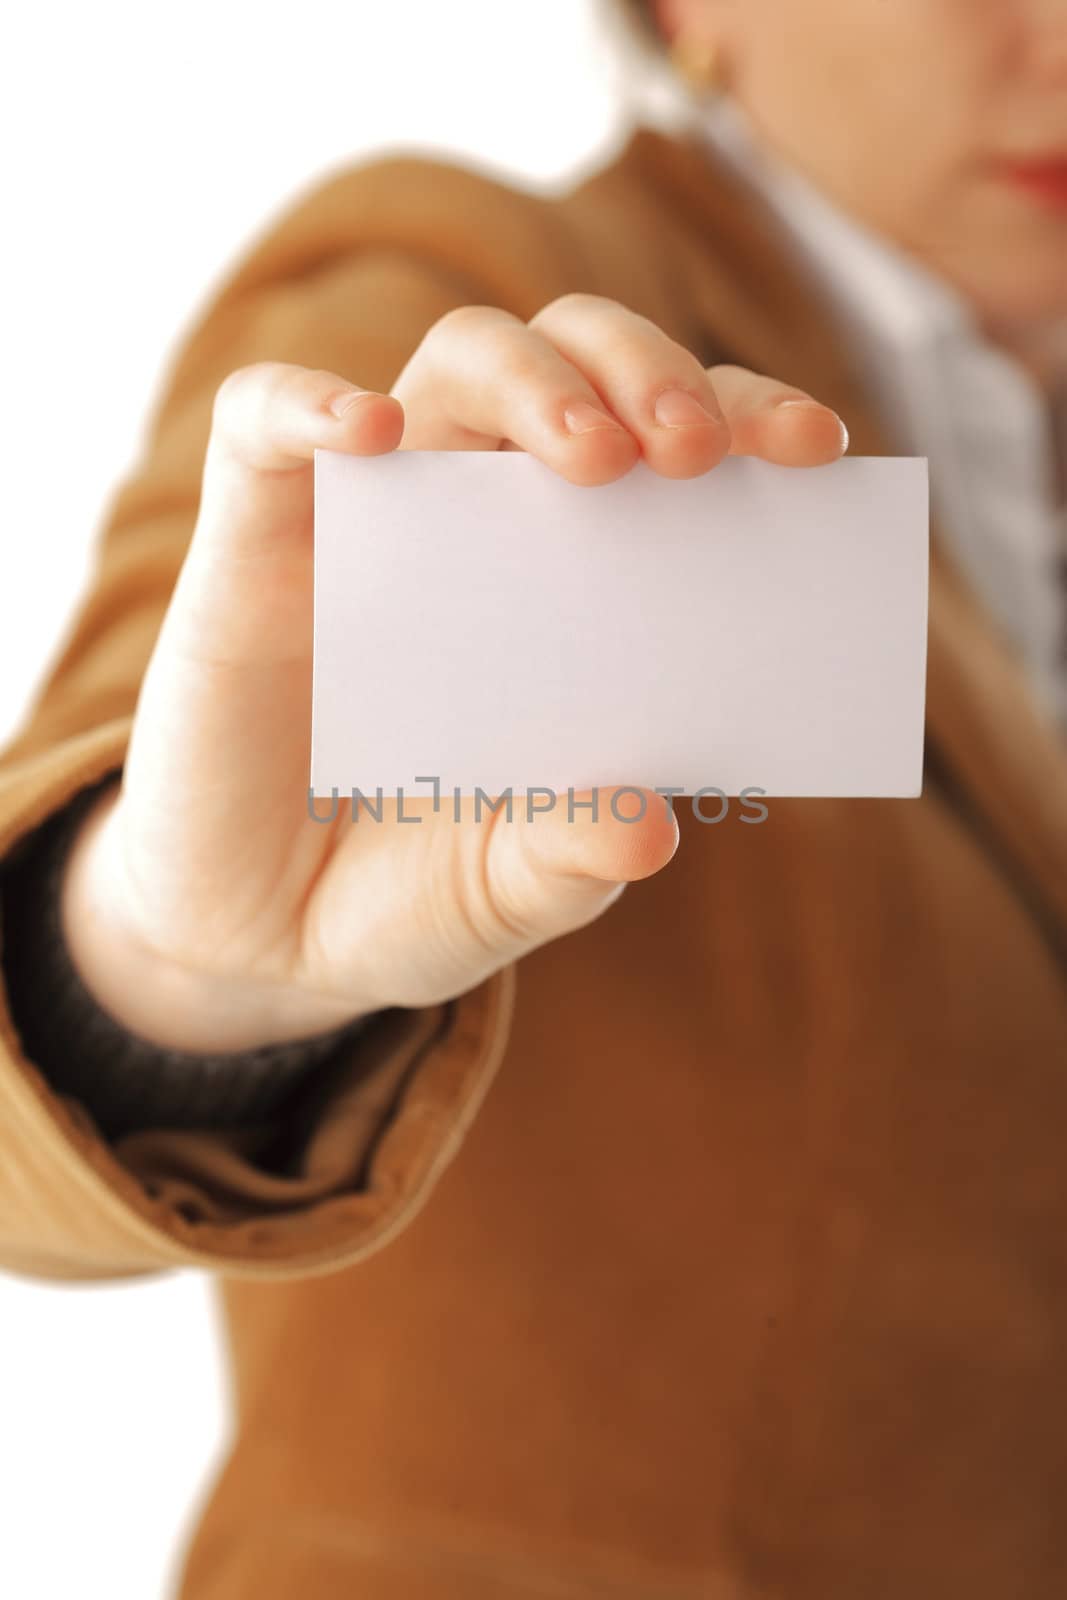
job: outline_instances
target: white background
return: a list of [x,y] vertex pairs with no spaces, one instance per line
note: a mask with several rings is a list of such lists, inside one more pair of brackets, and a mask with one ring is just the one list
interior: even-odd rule
[[[397,143],[468,157],[537,181],[563,179],[605,158],[624,122],[625,62],[595,0],[405,0],[405,4],[199,0],[173,7],[95,0],[92,5],[21,6],[5,19],[0,81],[0,146],[4,151],[3,372],[0,384],[5,512],[0,548],[0,741],[12,732],[88,578],[93,543],[113,491],[138,451],[142,418],[169,353],[208,287],[277,208],[328,170]],[[47,1286],[0,1274],[0,1594],[23,1600],[106,1594],[110,1600],[149,1600],[172,1593],[176,1555],[225,1433],[225,1380],[208,1282],[190,1273],[110,1285]]]

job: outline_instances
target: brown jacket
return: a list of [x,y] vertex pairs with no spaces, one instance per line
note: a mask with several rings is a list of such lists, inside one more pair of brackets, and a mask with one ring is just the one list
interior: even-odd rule
[[[108,1278],[188,1266],[219,1273],[232,1339],[240,1428],[184,1565],[184,1600],[460,1599],[518,1596],[1040,1599],[1067,1593],[1067,751],[1033,703],[1021,666],[947,558],[933,530],[926,785],[919,801],[772,800],[763,826],[702,825],[680,801],[681,846],[669,869],[636,885],[597,923],[542,949],[446,1006],[382,1014],[279,1159],[278,1132],[146,1131],[106,1143],[84,1107],[49,1090],[0,1008],[0,1264],[38,1278]],[[856,455],[892,451],[849,374],[827,310],[801,282],[755,200],[688,139],[638,127],[609,164],[555,197],[532,194],[471,168],[396,151],[324,178],[266,226],[187,331],[162,385],[142,458],[109,507],[93,584],[30,712],[0,761],[0,859],[80,787],[122,762],[140,679],[194,523],[213,394],[227,370],[263,356],[328,368],[385,391],[433,321],[459,303],[497,303],[526,318],[561,292],[594,290],[641,310],[708,363],[730,359],[807,388],[844,415]]]

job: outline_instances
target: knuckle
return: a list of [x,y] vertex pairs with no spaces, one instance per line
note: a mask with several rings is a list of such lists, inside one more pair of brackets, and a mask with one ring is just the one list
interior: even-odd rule
[[514,314],[496,307],[471,305],[456,308],[444,314],[431,331],[432,348],[427,352],[432,371],[449,366],[455,353],[455,341],[476,341],[489,365],[494,379],[516,386],[526,386],[545,381],[544,349],[528,335],[528,327]]
[[514,858],[514,843],[507,822],[501,822],[501,812],[493,812],[476,833],[477,855],[472,866],[457,883],[455,898],[468,937],[482,950],[497,951],[508,942],[527,940],[530,936],[529,917],[522,896],[514,893],[509,883],[508,861]]
[[291,369],[286,364],[268,360],[260,360],[233,369],[225,375],[217,387],[213,401],[212,418],[214,425],[224,426],[235,417],[239,409],[243,411],[253,399],[260,404],[266,403]]
[[486,910],[490,932],[483,935],[483,941],[491,948],[498,948],[508,942],[530,942],[535,931],[528,913],[509,892],[506,886],[498,885],[491,891]]
[[480,337],[501,322],[518,322],[513,314],[499,307],[486,304],[465,304],[450,309],[441,315],[427,332],[424,344],[432,340],[435,344],[450,340],[455,336],[462,338],[473,336]]
[[247,367],[231,369],[217,386],[213,402],[213,422],[217,425],[228,413],[232,407],[235,399],[247,381]]
[[619,303],[609,297],[587,291],[574,290],[566,292],[548,302],[536,312],[529,322],[531,326],[551,320],[558,314],[565,316],[578,313],[599,313],[606,309],[619,309]]
[[487,873],[477,893],[470,896],[464,909],[464,913],[468,927],[481,946],[489,950],[498,950],[508,943],[529,941],[533,932],[528,905],[519,891],[506,879],[506,875]]
[[474,951],[480,960],[488,956],[497,956],[509,941],[522,940],[528,937],[528,928],[520,917],[510,914],[500,903],[497,891],[487,886],[465,883],[451,901],[450,933],[457,947],[469,956]]
[[445,853],[430,869],[410,901],[418,929],[417,939],[423,949],[442,951],[449,965],[466,968],[483,966],[487,958],[496,958],[509,939],[523,936],[525,929],[499,914],[483,862],[472,861],[465,851],[453,849]]
[[402,376],[406,382],[436,380],[446,377],[458,359],[458,351],[473,343],[483,347],[492,343],[502,327],[524,326],[519,319],[504,309],[490,305],[466,304],[449,309],[441,315],[427,331]]

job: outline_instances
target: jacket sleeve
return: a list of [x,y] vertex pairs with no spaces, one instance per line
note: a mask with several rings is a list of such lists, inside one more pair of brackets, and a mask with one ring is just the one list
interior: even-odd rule
[[[432,323],[457,304],[497,304],[526,319],[547,300],[582,285],[582,261],[551,198],[524,192],[473,168],[400,152],[351,166],[304,192],[264,228],[210,293],[166,361],[135,465],[116,487],[95,542],[92,575],[16,733],[0,751],[0,891],[40,829],[83,789],[122,767],[140,684],[194,525],[215,391],[228,371],[257,359],[278,359],[338,372],[365,386],[386,392]],[[145,1128],[108,1139],[82,1101],[55,1089],[25,1049],[13,1018],[0,948],[0,1268],[42,1279],[119,1278],[185,1265],[263,1279],[337,1270],[378,1249],[417,1212],[455,1151],[491,1082],[505,1048],[515,984],[513,965],[445,1005],[378,1012],[314,1081],[293,1110],[234,1128]],[[76,1057],[79,1039],[64,1042]]]
[[[304,1038],[231,1051],[188,1051],[165,1046],[127,1030],[95,997],[83,981],[69,950],[62,914],[62,895],[69,852],[101,790],[110,788],[121,771],[79,791],[73,800],[28,835],[5,864],[0,904],[4,978],[11,1016],[23,1050],[53,1088],[80,1101],[107,1138],[149,1128],[235,1126],[282,1114],[322,1065],[343,1050],[370,1019],[364,1016]],[[78,1040],[77,1052],[68,1047],[72,1037]]]

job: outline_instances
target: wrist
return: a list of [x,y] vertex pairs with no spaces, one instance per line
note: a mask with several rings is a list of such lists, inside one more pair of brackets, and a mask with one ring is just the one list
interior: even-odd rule
[[211,973],[172,959],[151,944],[138,929],[124,868],[122,845],[121,779],[115,778],[86,813],[66,854],[60,896],[60,923],[70,961],[89,995],[125,1030],[161,1048],[202,1053],[237,1052],[301,1039],[349,1024],[368,1011],[290,988],[277,982]]

